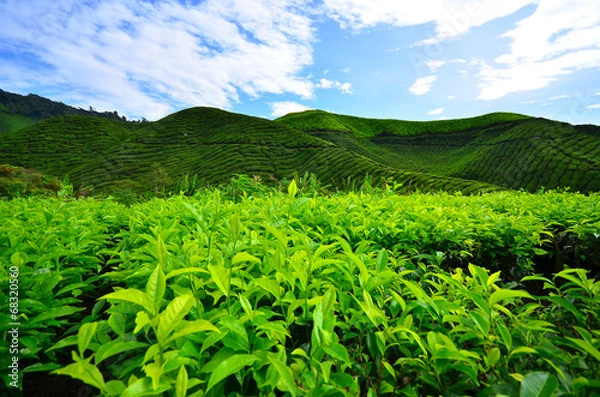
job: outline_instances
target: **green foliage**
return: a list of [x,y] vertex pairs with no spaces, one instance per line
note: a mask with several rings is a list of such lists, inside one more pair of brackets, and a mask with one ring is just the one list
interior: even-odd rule
[[130,123],[79,116],[63,116],[43,121],[27,128],[4,135],[0,145],[0,154],[6,162],[19,166],[35,168],[62,178],[68,174],[76,192],[82,186],[92,186],[95,194],[130,197],[150,194],[161,197],[168,193],[192,195],[201,186],[217,186],[227,184],[236,175],[247,175],[270,186],[282,185],[294,177],[301,188],[298,176],[315,175],[315,179],[307,182],[336,190],[352,188],[351,183],[362,182],[367,174],[375,182],[393,179],[407,191],[460,191],[467,193],[500,190],[495,185],[441,175],[434,175],[421,172],[406,171],[402,168],[385,166],[377,160],[275,122],[226,112],[209,108],[195,108],[176,113],[156,122],[142,123]]
[[496,124],[530,119],[529,116],[511,113],[492,113],[477,117],[451,120],[431,121],[405,121],[389,119],[371,119],[352,116],[334,114],[319,110],[309,110],[304,112],[288,114],[276,120],[278,122],[296,129],[308,132],[323,131],[333,131],[346,132],[361,138],[377,136],[383,134],[389,134],[403,136],[412,136],[433,133],[442,133],[457,132],[486,127]]
[[0,164],[0,199],[7,199],[19,197],[38,196],[55,196],[61,190],[61,183],[58,179],[44,175],[37,171],[8,165],[4,164]]
[[514,189],[522,189],[533,192],[541,188],[569,188],[573,191],[593,192],[600,190],[600,174],[597,170],[600,163],[600,128],[596,126],[572,126],[568,124],[507,113],[495,113],[467,119],[421,122],[370,119],[332,114],[320,111],[309,111],[281,117],[277,122],[304,131],[387,166],[397,169],[485,182]]
[[318,184],[325,189],[353,191],[369,176],[374,184],[393,179],[406,192],[461,192],[467,194],[496,191],[506,188],[535,192],[541,188],[568,189],[585,193],[600,191],[600,134],[597,126],[579,126],[509,113],[493,113],[472,118],[421,122],[371,119],[339,115],[316,110],[287,115],[275,121],[240,115],[210,108],[192,108],[171,115],[159,121],[138,123],[126,122],[115,113],[101,113],[72,108],[34,95],[25,97],[0,91],[0,133],[4,131],[0,146],[0,155],[5,163],[61,177],[70,176],[76,196],[93,194],[117,197],[123,202],[133,203],[137,197],[159,196],[182,193],[191,197],[200,187],[226,185],[235,175],[246,175],[272,186],[285,185],[294,178],[301,189],[299,175],[314,175]]
[[[0,203],[0,278],[6,283],[11,265],[19,268],[21,362],[24,368],[24,392],[32,392],[33,371],[53,372],[49,377],[66,376],[82,381],[104,396],[320,395],[594,395],[600,386],[596,378],[600,370],[600,283],[589,275],[599,271],[593,259],[580,263],[590,269],[569,268],[538,259],[557,259],[552,248],[562,242],[588,258],[600,241],[599,197],[567,193],[500,193],[476,196],[414,194],[400,197],[390,190],[364,187],[355,192],[320,195],[295,178],[281,190],[257,191],[252,179],[239,182],[251,189],[234,195],[218,190],[199,190],[192,199],[183,195],[125,206],[110,200],[19,199]],[[6,336],[9,298],[0,290],[0,332]],[[6,369],[8,340],[0,339],[0,365]]]

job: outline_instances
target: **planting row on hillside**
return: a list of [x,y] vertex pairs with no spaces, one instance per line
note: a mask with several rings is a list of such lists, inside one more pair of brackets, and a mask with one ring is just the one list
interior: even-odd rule
[[317,131],[314,135],[391,167],[399,169],[485,182],[514,189],[524,189],[533,193],[542,188],[552,189],[568,188],[573,191],[590,192],[600,191],[600,141],[597,136],[566,124],[537,119],[530,119],[515,123],[502,123],[466,131],[441,134],[430,133],[413,136],[382,134],[369,138],[360,138],[356,135],[337,131]]
[[197,108],[183,111],[156,122],[137,124],[98,119],[89,117],[58,117],[14,133],[7,134],[0,144],[0,154],[9,164],[36,169],[63,179],[67,174],[76,189],[90,189],[94,194],[128,190],[135,194],[153,194],[172,191],[184,175],[194,175],[205,184],[216,185],[227,182],[235,174],[255,175],[268,182],[289,178],[295,173],[312,172],[323,182],[339,189],[348,178],[361,180],[367,173],[381,180],[392,178],[405,185],[408,190],[434,191],[438,190],[459,191],[467,193],[498,190],[497,186],[479,182],[413,172],[405,172],[382,165],[369,158],[336,146],[324,140],[270,121],[226,112],[217,109]]

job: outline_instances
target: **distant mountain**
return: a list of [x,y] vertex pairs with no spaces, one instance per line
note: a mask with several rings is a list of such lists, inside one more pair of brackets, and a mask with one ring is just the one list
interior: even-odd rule
[[92,109],[88,110],[73,107],[33,94],[25,96],[4,91],[0,89],[0,134],[17,130],[34,124],[39,121],[57,116],[72,115],[85,115],[114,120],[126,120],[121,116],[116,112],[98,112]]
[[572,191],[589,192],[600,191],[600,127],[592,125],[575,126],[561,122],[509,113],[494,113],[473,118],[424,122],[371,119],[340,115],[319,111],[308,111],[286,115],[275,122],[304,131],[392,168],[484,182],[509,188],[535,191],[541,188],[568,188]]

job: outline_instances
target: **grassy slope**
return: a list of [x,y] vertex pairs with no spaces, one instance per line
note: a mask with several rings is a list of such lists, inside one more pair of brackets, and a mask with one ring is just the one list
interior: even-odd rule
[[4,136],[0,146],[0,153],[7,163],[39,169],[60,177],[68,173],[75,184],[93,185],[99,189],[132,188],[141,192],[172,188],[183,174],[198,175],[211,185],[228,181],[233,174],[259,175],[266,181],[292,176],[293,172],[313,172],[325,183],[340,186],[347,177],[360,178],[366,173],[381,178],[392,177],[399,182],[425,190],[459,190],[467,192],[498,189],[494,186],[445,176],[434,176],[416,172],[403,172],[380,164],[361,155],[311,135],[268,120],[236,114],[209,108],[193,108],[174,114],[156,122],[141,124],[120,122],[80,116],[66,116],[55,118]]
[[468,119],[426,122],[411,122],[392,120],[363,119],[326,113],[321,111],[309,111],[285,116],[277,122],[305,131],[386,165],[400,169],[481,181],[510,188],[534,191],[542,187],[549,188],[567,187],[575,191],[587,192],[600,190],[600,126],[574,126],[564,123],[507,113],[496,113]]
[[305,112],[288,114],[276,121],[286,125],[306,132],[327,131],[348,132],[360,138],[374,137],[383,134],[389,134],[407,136],[414,136],[426,133],[443,133],[458,132],[505,122],[529,119],[531,117],[512,113],[493,113],[472,118],[432,121],[408,121],[389,119],[373,119],[329,113],[321,110],[310,110]]

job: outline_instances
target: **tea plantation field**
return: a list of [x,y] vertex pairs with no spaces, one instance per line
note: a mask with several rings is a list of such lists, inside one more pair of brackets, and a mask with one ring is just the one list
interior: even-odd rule
[[[499,192],[467,197],[449,193],[399,195],[388,189],[322,195],[299,188],[292,182],[285,193],[267,189],[233,195],[224,190],[201,190],[193,197],[178,196],[125,206],[113,200],[35,198],[0,201],[0,367],[3,389],[28,396],[58,395],[147,396],[280,396],[402,396],[443,395],[600,396],[600,198],[599,194]],[[17,357],[17,377],[10,366]]]

